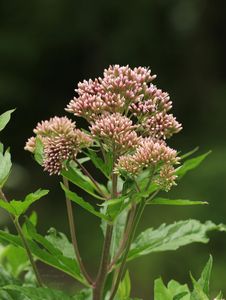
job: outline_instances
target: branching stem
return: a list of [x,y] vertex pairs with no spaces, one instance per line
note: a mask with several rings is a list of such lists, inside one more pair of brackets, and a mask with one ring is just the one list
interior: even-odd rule
[[[72,242],[74,249],[75,254],[81,271],[83,275],[89,284],[93,285],[93,282],[86,270],[82,261],[82,260],[78,246],[78,244],[76,234],[74,218],[73,213],[72,205],[70,199],[69,200],[66,196],[66,203],[68,219],[70,232]],[[67,179],[63,177],[63,181],[65,186],[69,189],[68,179],[67,181]]]
[[[33,257],[32,253],[30,249],[27,241],[25,237],[21,227],[19,223],[18,218],[13,218],[15,217],[11,214],[10,213],[10,217],[18,233],[22,243],[24,247],[31,265],[37,281],[39,287],[43,286],[42,280]],[[9,202],[8,201],[2,189],[0,189],[0,196],[5,202]]]

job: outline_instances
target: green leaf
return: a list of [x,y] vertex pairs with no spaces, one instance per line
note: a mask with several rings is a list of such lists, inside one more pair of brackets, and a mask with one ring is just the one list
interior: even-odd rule
[[95,150],[88,149],[86,153],[85,151],[86,154],[91,160],[96,168],[100,170],[106,177],[107,178],[109,179],[110,174],[112,167],[110,163],[107,164],[100,158]]
[[177,174],[178,178],[182,178],[187,172],[194,169],[199,166],[204,159],[212,152],[210,151],[206,153],[191,159],[186,160],[176,171],[176,176]]
[[189,157],[199,150],[199,147],[195,147],[194,149],[180,156],[181,159],[185,159],[185,158]]
[[130,278],[128,270],[127,271],[123,279],[120,283],[117,294],[118,295],[118,299],[121,300],[128,300],[130,295],[131,289],[131,285]]
[[26,197],[24,200],[25,201],[16,200],[12,200],[9,202],[3,201],[5,200],[0,199],[0,206],[11,214],[16,217],[18,217],[25,213],[26,211],[30,206],[30,205],[44,196],[50,191],[46,190],[42,190],[40,189],[35,192],[28,195]]
[[147,204],[154,205],[168,205],[181,206],[198,205],[203,205],[208,204],[208,202],[198,201],[194,201],[182,199],[176,199],[176,200],[164,198],[157,197],[159,198],[155,198],[150,201],[147,201]]
[[6,150],[5,154],[2,153],[4,152],[0,152],[0,188],[2,188],[7,180],[9,176],[11,169],[12,165],[11,160],[11,156],[9,150]]
[[[72,167],[72,165],[71,163],[65,171],[65,169],[61,171],[62,176],[64,177],[77,186],[89,194],[98,199],[103,200],[105,199],[101,196],[97,195],[95,191],[97,190],[97,189],[94,183],[88,177],[81,173],[82,172],[75,167]],[[101,185],[99,183],[99,185],[101,189]]]
[[128,212],[128,210],[123,210],[125,211],[121,212],[114,222],[113,232],[112,236],[111,249],[110,248],[111,254],[112,259],[116,254],[119,249],[124,231],[126,223]]
[[[62,252],[58,249],[45,238],[38,234],[34,227],[33,229],[29,228],[28,230],[31,238],[27,240],[30,249],[34,256],[39,260],[46,264],[56,268],[56,269],[60,270],[76,279],[85,285],[88,286],[79,269],[78,264],[76,260],[64,256]],[[11,234],[7,232],[0,230],[0,240],[18,247],[23,247],[23,245],[20,238],[16,235]]]
[[146,255],[153,252],[160,252],[172,250],[175,250],[182,246],[190,244],[195,242],[206,243],[209,241],[207,234],[212,231],[222,231],[226,232],[226,226],[221,224],[217,225],[210,221],[203,223],[196,220],[187,220],[183,221],[176,222],[170,225],[162,224],[159,228],[154,230],[153,228],[148,229],[139,235],[131,246],[128,257],[128,260],[131,260],[141,256]]
[[224,297],[221,291],[220,291],[218,295],[216,295],[218,296],[213,299],[215,300],[223,300],[223,296]]
[[61,183],[61,186],[65,193],[66,197],[67,197],[72,201],[76,203],[83,208],[92,214],[98,217],[107,221],[110,221],[110,219],[105,215],[95,210],[93,206],[87,202],[85,201],[75,193],[73,192],[72,192],[65,187],[63,183]]
[[10,110],[9,110],[4,113],[0,115],[0,131],[2,131],[10,120],[12,112],[13,112],[16,110],[14,109]]
[[44,147],[42,141],[38,138],[36,138],[35,141],[35,146],[34,157],[37,163],[41,165],[42,167],[43,163],[44,151]]
[[3,287],[10,284],[20,284],[20,281],[12,276],[12,274],[10,274],[10,272],[1,267],[0,268],[0,287]]
[[101,206],[105,208],[106,208],[106,214],[112,219],[110,220],[115,220],[120,213],[131,203],[131,199],[130,199],[126,196],[121,196],[121,197],[105,201],[105,202],[100,205]]
[[5,270],[6,270],[16,278],[18,278],[19,275],[26,270],[29,265],[29,263],[26,252],[23,248],[19,248],[12,245],[7,245],[1,249],[0,256],[0,262],[3,267],[4,265]]
[[188,287],[187,284],[182,285],[176,281],[175,280],[171,280],[168,284],[167,287],[171,294],[173,298],[173,300],[190,300],[190,292]]
[[190,275],[192,280],[194,290],[193,288],[193,290],[191,294],[191,295],[190,299],[193,300],[209,300],[209,299],[203,290],[203,289],[199,283],[191,276],[193,275]]
[[12,291],[16,291],[17,292],[22,296],[28,297],[25,299],[27,300],[54,300],[72,300],[72,297],[61,291],[51,289],[47,288],[33,287],[26,287],[14,285],[9,285],[2,288],[3,289],[10,292]]
[[170,292],[165,286],[161,278],[160,278],[156,280],[155,279],[154,288],[154,299],[157,300],[173,300],[172,297],[171,293]]
[[211,255],[207,263],[202,272],[200,279],[198,281],[199,284],[207,296],[209,296],[209,285],[210,279],[212,268],[213,260]]
[[72,299],[75,300],[92,300],[92,289],[84,289],[82,290],[78,293],[75,295],[74,295]]

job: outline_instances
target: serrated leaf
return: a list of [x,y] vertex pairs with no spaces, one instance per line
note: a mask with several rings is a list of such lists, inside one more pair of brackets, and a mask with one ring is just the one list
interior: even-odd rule
[[[60,250],[53,245],[46,239],[40,235],[35,233],[37,231],[32,232],[29,228],[30,239],[27,239],[28,244],[31,251],[36,258],[44,263],[64,272],[65,273],[76,279],[85,285],[88,286],[85,280],[81,274],[76,260],[63,256]],[[18,247],[23,247],[23,245],[20,238],[16,235],[11,234],[7,232],[0,230],[0,240]]]
[[164,198],[157,197],[159,198],[155,198],[150,201],[147,201],[147,204],[154,205],[165,205],[182,206],[199,205],[204,205],[208,204],[208,202],[198,201],[194,201],[183,199],[175,199],[177,200]]
[[177,174],[178,178],[182,178],[187,172],[194,169],[199,166],[204,159],[212,152],[210,151],[206,153],[201,155],[194,158],[189,159],[184,162],[176,171],[176,176]]
[[93,206],[89,203],[85,201],[79,196],[74,192],[72,192],[65,187],[63,183],[61,183],[61,186],[65,193],[66,197],[70,198],[69,199],[77,204],[92,214],[98,217],[107,221],[111,221],[107,216],[95,210]]
[[172,300],[190,300],[190,292],[188,287],[187,284],[185,284],[181,285],[181,284],[174,280],[172,280],[168,283],[167,287],[171,294],[173,298]]
[[176,222],[170,225],[163,224],[157,229],[150,228],[141,233],[136,239],[131,246],[128,256],[128,260],[131,260],[141,256],[146,255],[153,252],[160,252],[172,250],[175,250],[182,246],[190,244],[195,242],[206,243],[209,241],[207,234],[212,231],[222,231],[226,232],[226,228],[224,224],[217,225],[210,221],[203,223],[197,220],[188,220]]
[[[105,199],[101,196],[96,194],[96,187],[94,183],[85,175],[83,174],[77,169],[69,165],[66,171],[65,169],[61,171],[62,176],[89,194],[98,199],[103,200]],[[100,187],[101,189],[101,185],[99,185]]]
[[12,112],[13,112],[16,110],[14,109],[10,110],[9,110],[4,113],[0,115],[0,131],[2,131],[8,123],[10,120]]
[[64,292],[47,288],[33,287],[25,287],[14,285],[9,285],[2,288],[3,289],[10,292],[10,291],[14,291],[19,292],[20,295],[23,296],[28,297],[25,299],[34,300],[59,300],[72,300],[72,298]]
[[9,150],[7,150],[4,155],[1,151],[0,154],[0,188],[2,188],[7,180],[11,170],[12,165],[11,160],[11,156]]
[[191,295],[190,299],[193,300],[209,300],[209,299],[203,290],[203,289],[200,285],[192,276],[191,274],[190,276],[192,280],[193,285],[193,289],[194,288],[191,294]]
[[202,272],[200,279],[198,281],[199,284],[203,290],[206,295],[209,296],[209,286],[211,273],[212,269],[213,261],[211,254],[210,257]]
[[172,300],[172,297],[170,292],[165,286],[161,278],[160,278],[156,280],[155,279],[154,288],[154,299],[157,300]]
[[12,200],[9,202],[3,201],[5,200],[0,199],[0,206],[11,214],[16,217],[18,217],[25,213],[26,211],[30,206],[30,205],[44,196],[50,191],[46,190],[42,190],[40,189],[35,192],[28,195],[26,197],[24,200],[25,201],[16,200]]

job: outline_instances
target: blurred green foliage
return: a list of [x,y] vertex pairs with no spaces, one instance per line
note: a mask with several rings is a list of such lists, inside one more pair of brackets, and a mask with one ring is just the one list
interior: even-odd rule
[[[226,61],[225,57],[226,49],[226,24],[225,20],[226,4],[225,0],[178,0],[102,1],[50,0],[28,1],[22,0],[6,1],[0,0],[0,113],[12,108],[17,107],[13,120],[3,134],[2,142],[10,147],[15,165],[6,191],[9,197],[19,198],[29,191],[40,187],[52,190],[47,201],[38,203],[40,230],[44,231],[52,225],[59,230],[67,230],[65,209],[57,177],[50,177],[41,170],[23,150],[25,140],[32,135],[32,130],[38,121],[54,115],[65,115],[63,109],[74,94],[77,81],[99,76],[104,68],[111,64],[150,66],[158,76],[155,82],[159,87],[169,92],[174,103],[174,113],[183,124],[184,129],[170,144],[184,153],[198,145],[203,152],[212,148],[213,152],[200,168],[186,176],[183,182],[170,193],[171,198],[184,198],[210,202],[209,206],[193,207],[149,207],[145,213],[140,228],[187,218],[196,218],[203,221],[210,219],[217,223],[226,223],[225,210],[226,180],[226,144],[225,140],[226,80],[225,76]],[[132,290],[133,294],[148,299],[153,291],[153,280],[161,275],[166,282],[173,278],[181,282],[187,282],[187,270],[191,269],[199,274],[210,252],[214,257],[212,288],[214,294],[219,289],[226,293],[225,281],[226,275],[226,240],[224,235],[219,233],[213,237],[208,245],[192,245],[171,253],[163,254],[154,254],[131,264],[131,276],[134,283]],[[76,212],[82,251],[84,255],[84,260],[90,264],[90,268],[94,273],[99,255],[101,235],[98,220],[77,207]],[[6,215],[1,215],[1,225],[6,224]],[[54,283],[55,275],[48,279]],[[91,241],[86,237],[93,236]]]

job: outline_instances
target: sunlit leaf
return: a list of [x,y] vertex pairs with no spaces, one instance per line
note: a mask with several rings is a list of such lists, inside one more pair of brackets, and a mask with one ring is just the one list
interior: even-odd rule
[[24,200],[25,201],[16,200],[12,200],[9,202],[3,201],[5,200],[0,199],[0,206],[11,214],[17,217],[18,217],[25,213],[27,209],[31,206],[31,204],[38,200],[47,194],[48,194],[49,191],[47,190],[42,190],[40,189],[35,192],[28,195],[26,197]]
[[194,169],[199,166],[204,159],[212,152],[210,151],[206,153],[201,155],[194,158],[189,159],[184,162],[181,166],[177,168],[176,173],[176,174],[178,177],[179,178],[183,177],[187,172]]
[[209,290],[210,278],[212,269],[213,261],[212,256],[210,256],[210,257],[202,272],[200,279],[198,281],[199,284],[207,296],[209,296]]
[[11,169],[12,165],[11,160],[11,156],[9,150],[6,150],[5,154],[2,153],[4,152],[0,152],[0,188],[2,188],[7,180],[9,176]]
[[226,232],[226,226],[221,224],[217,225],[210,221],[202,223],[197,220],[188,220],[176,222],[170,225],[163,224],[157,229],[150,228],[141,233],[135,240],[131,247],[130,252],[129,250],[128,260],[134,259],[140,256],[146,255],[153,252],[160,252],[172,250],[175,250],[182,246],[196,242],[205,243],[209,241],[207,234],[212,231],[222,231]]
[[208,204],[207,202],[199,201],[194,201],[183,199],[175,199],[177,200],[164,198],[157,197],[159,198],[155,198],[150,201],[147,201],[147,204],[154,205],[165,205],[182,206],[199,205],[203,205]]
[[72,297],[61,291],[51,289],[47,288],[33,287],[26,287],[14,285],[9,285],[2,288],[3,289],[10,292],[10,291],[14,291],[18,292],[21,296],[28,297],[25,299],[34,300],[59,300],[72,300]]
[[0,115],[0,131],[2,131],[8,123],[10,120],[12,112],[13,112],[16,110],[14,109],[10,110],[9,110],[4,113]]

